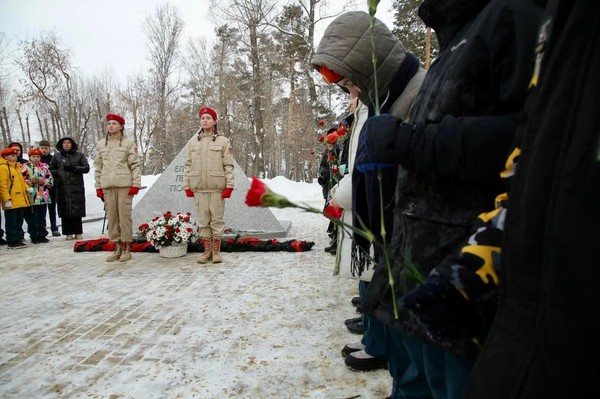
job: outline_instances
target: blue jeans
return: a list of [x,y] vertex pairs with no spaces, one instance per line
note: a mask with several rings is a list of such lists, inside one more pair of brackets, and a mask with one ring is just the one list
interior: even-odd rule
[[397,330],[392,329],[386,326],[390,353],[388,368],[393,380],[392,399],[433,399],[434,397],[428,383],[425,372],[423,353],[423,343],[420,341]]
[[[365,352],[371,356],[378,358],[383,358],[387,359],[389,354],[389,349],[387,344],[386,329],[385,324],[378,320],[364,313],[362,315],[362,319],[364,327],[364,333],[361,342],[365,347]],[[364,300],[369,284],[367,281],[359,280],[359,296],[362,302]]]
[[425,369],[429,385],[436,399],[460,399],[464,397],[464,390],[472,368],[474,364],[474,360],[454,355],[447,351],[431,345],[423,344],[423,353]]

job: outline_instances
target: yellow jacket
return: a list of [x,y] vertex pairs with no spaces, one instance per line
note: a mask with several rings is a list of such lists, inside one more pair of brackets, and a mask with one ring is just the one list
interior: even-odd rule
[[[3,209],[15,209],[30,206],[30,201],[28,193],[28,186],[21,172],[21,164],[18,162],[9,162],[0,156],[0,199]],[[12,202],[12,208],[5,208],[5,202],[10,201]]]

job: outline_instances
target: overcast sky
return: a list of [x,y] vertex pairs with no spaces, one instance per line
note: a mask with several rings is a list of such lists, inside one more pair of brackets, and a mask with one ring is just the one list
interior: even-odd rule
[[[104,70],[111,70],[117,78],[122,81],[146,67],[147,50],[145,45],[146,39],[141,27],[145,17],[153,13],[157,7],[165,3],[163,0],[0,0],[0,31],[5,34],[15,48],[21,40],[37,36],[41,32],[53,31],[58,37],[63,48],[71,49],[73,65],[79,68],[84,76],[100,75]],[[203,37],[212,42],[214,35],[215,24],[210,18],[209,0],[169,0],[170,4],[178,8],[185,23],[182,43],[186,43],[188,38],[198,38]],[[376,16],[392,28],[391,0],[381,0]],[[318,30],[316,34],[317,44],[324,29],[331,20],[327,20]],[[369,11],[365,1],[357,1],[357,10]],[[329,5],[333,12],[342,0],[329,0]]]

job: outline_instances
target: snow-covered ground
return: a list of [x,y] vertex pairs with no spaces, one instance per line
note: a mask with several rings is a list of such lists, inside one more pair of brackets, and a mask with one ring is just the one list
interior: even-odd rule
[[[272,209],[277,219],[293,221],[287,240],[294,238],[316,242],[311,251],[300,253],[274,252],[248,252],[224,253],[225,263],[201,265],[194,262],[198,254],[191,253],[181,258],[163,258],[154,253],[134,253],[132,261],[124,263],[105,263],[106,252],[73,253],[73,242],[60,237],[50,237],[52,243],[35,245],[19,250],[0,249],[0,398],[108,398],[112,399],[193,398],[383,398],[391,393],[391,380],[386,369],[365,373],[353,372],[344,365],[340,352],[344,344],[361,338],[346,331],[343,320],[357,315],[349,300],[357,293],[357,281],[332,276],[333,257],[322,250],[328,243],[327,220],[320,216],[292,209]],[[318,184],[295,183],[278,177],[264,182],[274,191],[287,195],[291,200],[322,206]],[[88,180],[88,219],[103,217],[102,203],[95,198],[92,184]],[[102,220],[84,223],[84,239],[102,237]],[[145,175],[142,184],[149,187],[158,177]]]

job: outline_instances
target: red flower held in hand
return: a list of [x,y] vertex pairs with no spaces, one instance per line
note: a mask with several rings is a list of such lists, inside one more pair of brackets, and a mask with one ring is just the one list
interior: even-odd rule
[[261,198],[269,191],[267,186],[261,181],[257,178],[253,176],[252,179],[251,186],[246,196],[245,203],[249,206],[264,206],[265,204]]
[[343,214],[343,210],[344,209],[330,205],[324,209],[323,213],[328,217],[332,219],[339,220]]
[[280,208],[293,207],[298,207],[288,200],[285,196],[274,193],[259,179],[253,176],[250,188],[247,193],[245,203],[249,206],[255,206],[268,207],[268,206]]
[[338,134],[335,132],[334,132],[327,135],[325,141],[328,144],[336,144],[338,140]]

